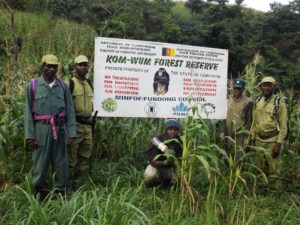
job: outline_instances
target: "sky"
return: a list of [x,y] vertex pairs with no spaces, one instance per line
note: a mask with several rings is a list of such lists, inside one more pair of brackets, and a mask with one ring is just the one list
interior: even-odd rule
[[[254,9],[266,12],[270,10],[270,8],[269,4],[273,2],[278,2],[284,5],[288,4],[290,0],[244,0],[244,1],[242,5],[249,8],[254,8]],[[235,3],[235,0],[229,0],[230,3]]]

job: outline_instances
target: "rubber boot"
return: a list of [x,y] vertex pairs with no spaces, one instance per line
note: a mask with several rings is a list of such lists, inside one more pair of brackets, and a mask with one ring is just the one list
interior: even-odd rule
[[73,178],[69,178],[67,183],[66,192],[67,195],[72,195],[72,194],[74,191],[74,183]]

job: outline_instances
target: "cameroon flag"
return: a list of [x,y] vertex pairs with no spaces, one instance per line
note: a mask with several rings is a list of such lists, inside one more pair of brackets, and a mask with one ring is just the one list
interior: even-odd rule
[[162,48],[162,56],[167,56],[174,57],[175,55],[175,49],[173,48]]

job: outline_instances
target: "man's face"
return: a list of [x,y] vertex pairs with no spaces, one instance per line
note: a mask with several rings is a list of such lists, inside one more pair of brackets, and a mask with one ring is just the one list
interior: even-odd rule
[[273,94],[274,86],[273,84],[269,82],[266,82],[262,84],[261,87],[263,96],[268,97],[272,95]]
[[175,127],[171,127],[167,129],[166,132],[167,138],[170,139],[177,137],[177,136],[179,132],[179,130]]
[[83,63],[79,63],[75,65],[75,68],[76,74],[80,76],[81,77],[85,77],[85,76],[88,72],[88,63],[86,62],[81,62]]
[[243,93],[244,89],[240,87],[234,87],[233,90],[233,98],[237,99],[241,97]]
[[58,65],[51,64],[47,64],[45,63],[43,67],[43,74],[46,79],[51,80],[52,80],[52,78],[56,75],[58,67]]

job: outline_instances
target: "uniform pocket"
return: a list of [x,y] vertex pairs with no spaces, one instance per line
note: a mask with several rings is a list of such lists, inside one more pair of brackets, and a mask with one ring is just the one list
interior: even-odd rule
[[48,101],[48,96],[46,95],[39,95],[35,97],[36,106],[34,107],[39,108],[44,108],[46,105]]

